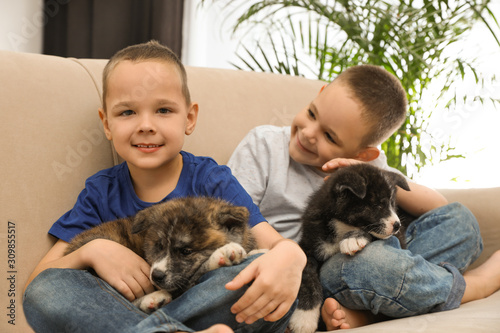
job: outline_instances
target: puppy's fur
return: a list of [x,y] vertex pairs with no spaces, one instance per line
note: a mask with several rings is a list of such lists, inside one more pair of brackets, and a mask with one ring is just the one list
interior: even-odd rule
[[290,321],[290,327],[294,333],[304,333],[315,332],[319,318],[323,295],[319,275],[319,269],[322,263],[339,252],[352,255],[361,250],[370,242],[375,239],[385,239],[396,234],[404,248],[406,244],[404,237],[405,227],[397,215],[396,198],[396,185],[409,192],[407,180],[399,174],[382,170],[368,164],[360,164],[338,169],[325,182],[322,187],[309,198],[308,205],[302,216],[302,233],[299,244],[307,255],[308,261],[303,273],[301,286],[299,292],[299,304]]
[[256,248],[256,243],[247,225],[249,214],[247,208],[232,205],[222,200],[206,197],[188,197],[175,199],[152,206],[139,212],[135,216],[104,223],[77,235],[70,243],[66,253],[72,252],[90,241],[101,238],[114,241],[129,248],[147,261],[151,265],[150,278],[153,284],[160,289],[133,302],[145,312],[151,312],[193,286],[204,273],[222,266],[228,266],[239,262],[246,257],[247,253]]

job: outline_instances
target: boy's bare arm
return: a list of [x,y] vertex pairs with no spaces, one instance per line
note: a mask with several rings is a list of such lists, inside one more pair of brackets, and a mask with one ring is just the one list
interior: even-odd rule
[[252,228],[260,248],[270,248],[270,251],[255,260],[243,270],[230,282],[225,287],[230,290],[236,290],[248,283],[254,281],[245,293],[233,306],[231,310],[236,316],[236,321],[250,324],[262,318],[268,321],[276,321],[286,314],[295,300],[301,283],[302,271],[306,263],[306,256],[299,246],[293,241],[284,239],[279,233],[265,221]]
[[29,278],[25,288],[39,274],[43,271],[49,268],[59,268],[82,269],[93,268],[100,277],[111,285],[125,297],[131,301],[155,290],[149,279],[149,265],[140,257],[129,249],[115,242],[102,239],[97,239],[83,246],[77,250],[67,255],[64,255],[68,243],[59,239],[35,268]]
[[31,281],[43,271],[49,268],[63,268],[82,269],[86,268],[83,263],[79,262],[78,258],[77,253],[71,255],[64,256],[68,243],[62,240],[58,240],[53,246],[40,261],[35,268],[29,277],[27,282],[25,288],[31,283]]
[[405,191],[398,188],[397,195],[397,202],[399,206],[409,213],[415,216],[419,216],[431,210],[449,204],[445,197],[435,190],[413,182],[408,182],[411,191]]

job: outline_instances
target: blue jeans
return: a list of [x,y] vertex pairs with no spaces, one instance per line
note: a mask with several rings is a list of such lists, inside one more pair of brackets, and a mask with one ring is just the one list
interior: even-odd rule
[[348,309],[369,310],[375,314],[382,314],[390,317],[397,318],[453,309],[459,307],[465,290],[465,281],[461,273],[480,255],[483,247],[478,224],[472,213],[457,202],[428,212],[410,224],[406,232],[407,240],[407,250],[402,250],[396,237],[372,242],[364,249],[353,256],[338,254],[328,260],[321,268],[320,276],[324,290],[324,297],[332,297]]
[[198,284],[168,304],[149,315],[142,312],[104,281],[86,271],[67,269],[48,269],[39,274],[26,289],[23,305],[26,318],[28,322],[36,332],[173,332],[182,331],[191,332],[207,328],[217,323],[223,323],[232,327],[235,332],[243,333],[250,332],[284,332],[297,302],[283,318],[275,322],[267,322],[262,319],[251,325],[237,323],[229,308],[243,295],[247,288],[236,291],[229,291],[223,286],[259,255],[255,255],[236,266],[225,267],[209,272],[202,277]]

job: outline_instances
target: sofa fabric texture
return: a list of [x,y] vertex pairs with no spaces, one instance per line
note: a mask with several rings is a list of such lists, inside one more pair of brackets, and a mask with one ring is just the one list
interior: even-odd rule
[[[2,316],[0,322],[0,332],[32,332],[25,320],[22,309],[22,291],[29,274],[55,241],[47,233],[52,223],[73,206],[86,178],[100,170],[117,164],[119,159],[104,135],[97,111],[101,100],[101,72],[107,60],[76,59],[34,54],[0,51],[0,130],[2,137],[0,207],[1,221],[0,240],[2,275],[0,280]],[[237,144],[251,128],[262,124],[289,125],[294,115],[318,93],[323,82],[281,75],[230,70],[187,67],[188,81],[193,100],[199,103],[200,109],[198,121],[194,134],[188,137],[184,149],[196,155],[211,156],[220,164],[225,164]],[[466,304],[455,310],[387,321],[349,331],[358,332],[500,332],[500,291],[487,298]],[[450,202],[457,201],[467,206],[476,216],[480,225],[485,247],[482,255],[472,266],[477,266],[500,247],[500,187],[486,189],[440,190]]]

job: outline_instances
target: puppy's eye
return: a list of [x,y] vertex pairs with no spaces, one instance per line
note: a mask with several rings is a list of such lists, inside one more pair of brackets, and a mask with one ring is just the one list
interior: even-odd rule
[[192,253],[194,251],[191,249],[186,247],[184,248],[180,248],[179,250],[182,255],[188,255]]
[[155,244],[156,249],[161,250],[164,248],[164,247],[161,240],[158,240]]

